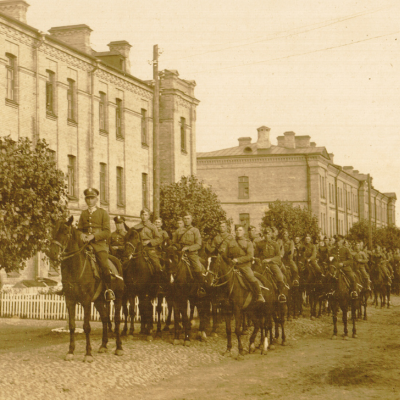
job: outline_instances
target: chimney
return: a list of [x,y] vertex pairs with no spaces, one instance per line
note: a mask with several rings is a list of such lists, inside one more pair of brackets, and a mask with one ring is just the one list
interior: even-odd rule
[[306,135],[302,136],[299,136],[295,137],[295,144],[296,148],[303,148],[310,147],[310,136]]
[[287,131],[289,132],[284,132],[284,147],[286,148],[293,149],[296,147],[295,144],[295,133],[292,131]]
[[316,142],[310,142],[310,147],[314,147],[315,149],[316,145]]
[[333,153],[329,153],[330,161],[331,159],[332,164],[334,164],[334,154]]
[[260,149],[268,149],[271,147],[270,138],[270,128],[269,128],[265,126],[262,126],[257,129],[258,133],[257,148]]
[[251,137],[241,137],[237,140],[239,141],[239,146],[243,146],[252,144],[251,143],[251,139],[252,141]]
[[30,5],[23,0],[8,0],[4,1],[0,1],[0,12],[6,15],[26,24],[27,23],[26,16],[27,10]]
[[124,71],[130,74],[131,69],[130,62],[130,50],[132,46],[127,42],[127,41],[124,40],[120,41],[114,41],[109,43],[108,46],[110,50],[111,51],[115,51],[119,53],[124,57],[125,57],[125,66]]
[[359,170],[353,170],[353,174],[359,174]]
[[283,136],[278,136],[277,138],[278,146],[281,147],[286,147],[284,146],[285,142],[285,137]]
[[78,25],[73,25],[57,27],[52,27],[49,31],[52,36],[81,51],[90,55],[92,54],[92,51],[90,43],[90,37],[92,30],[90,27],[84,24]]

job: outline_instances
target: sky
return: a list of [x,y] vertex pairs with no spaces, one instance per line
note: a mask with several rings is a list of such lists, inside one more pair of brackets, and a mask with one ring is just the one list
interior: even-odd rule
[[[99,0],[29,0],[28,23],[44,32],[52,27],[84,23],[94,29],[91,36],[92,48],[97,51],[107,51],[109,41],[126,40],[131,44],[131,73],[141,79],[152,79],[152,67],[148,61],[152,59],[153,45],[158,44],[162,52],[159,61],[159,69],[178,69],[181,78],[196,81],[195,97],[201,102],[197,110],[197,152],[209,151],[236,146],[238,137],[248,136],[257,141],[257,128],[263,125],[270,127],[272,144],[276,144],[276,137],[293,130],[297,135],[310,135],[312,140],[335,155],[335,163],[344,166],[350,165],[361,172],[371,174],[375,188],[382,192],[396,192],[400,199],[400,99],[400,2],[393,0],[301,0],[234,0],[230,1],[198,0],[147,0],[143,2]],[[397,207],[397,224],[400,224],[400,200]]]

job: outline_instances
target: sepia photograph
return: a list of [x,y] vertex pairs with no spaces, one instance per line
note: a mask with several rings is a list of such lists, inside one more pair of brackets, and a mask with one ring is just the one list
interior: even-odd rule
[[240,0],[215,2],[210,0],[149,0],[145,2],[98,0],[0,0],[0,129],[0,400],[96,400],[114,398],[148,400],[301,400],[400,400],[400,214],[396,206],[400,185],[400,4],[393,0],[303,0]]

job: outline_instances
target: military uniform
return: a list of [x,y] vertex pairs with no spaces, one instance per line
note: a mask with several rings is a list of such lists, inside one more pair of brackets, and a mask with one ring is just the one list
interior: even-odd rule
[[110,251],[111,255],[115,256],[116,257],[120,260],[122,261],[124,257],[125,248],[125,244],[124,240],[126,233],[125,231],[115,230],[111,235],[109,239]]
[[254,255],[252,242],[248,239],[244,237],[240,238],[236,238],[231,237],[231,238],[223,242],[220,250],[224,257],[226,257],[232,260],[236,258],[237,262],[236,265],[240,271],[245,277],[250,284],[253,292],[257,297],[256,301],[261,302],[265,301],[262,296],[261,289],[257,280],[254,275],[253,271],[251,267],[251,263]]
[[364,280],[364,284],[367,289],[369,286],[370,277],[366,271],[365,267],[368,263],[368,258],[366,254],[362,251],[360,250],[360,251],[355,253],[354,258],[354,265],[356,272],[359,272],[361,276]]
[[189,247],[188,254],[187,254],[192,270],[197,273],[201,273],[204,269],[200,261],[198,254],[198,250],[200,250],[202,245],[202,241],[200,233],[198,229],[192,226],[186,226],[176,230],[173,234],[172,242],[174,247],[178,250],[181,250],[185,247]]
[[95,207],[85,210],[81,214],[78,224],[78,230],[83,233],[90,235],[94,235],[94,240],[89,243],[94,250],[96,259],[102,271],[106,282],[111,280],[110,272],[108,264],[108,253],[109,249],[107,241],[110,235],[110,228],[109,215],[105,209]]
[[231,234],[227,232],[223,232],[225,233],[220,233],[216,235],[213,239],[211,243],[206,245],[206,250],[212,255],[217,256],[223,243],[226,241],[232,240],[233,238]]
[[[342,270],[350,280],[350,286],[352,291],[356,292],[356,282],[354,273],[351,267],[353,262],[353,258],[348,248],[343,246],[341,247],[336,244],[329,255],[334,257],[333,263],[335,267]],[[344,266],[338,266],[341,262]]]
[[162,269],[159,258],[156,248],[162,243],[163,239],[161,234],[155,225],[148,221],[144,222],[141,222],[134,226],[133,228],[138,231],[142,242],[145,241],[150,241],[147,245],[143,247],[146,254],[149,259],[156,270],[158,272],[162,271]]
[[292,278],[295,280],[299,280],[298,269],[293,259],[293,257],[295,252],[295,248],[294,243],[292,240],[288,239],[287,240],[283,239],[282,242],[281,254],[282,260],[285,265],[289,266],[290,269],[292,274]]
[[306,243],[304,246],[304,260],[308,262],[308,266],[317,278],[319,278],[322,274],[321,270],[316,261],[316,248],[314,244],[310,243]]
[[[272,241],[265,240],[262,244],[262,246],[259,251],[259,258],[263,261],[269,259],[268,266],[272,272],[275,278],[278,283],[279,289],[282,290],[284,285],[283,276],[282,272],[279,266],[281,263],[281,257],[279,249],[279,246],[277,242],[270,240]],[[261,242],[259,246],[260,248]]]
[[323,246],[319,246],[317,255],[318,257],[318,261],[322,262],[320,263],[324,263],[328,264],[329,262],[329,248],[325,245]]

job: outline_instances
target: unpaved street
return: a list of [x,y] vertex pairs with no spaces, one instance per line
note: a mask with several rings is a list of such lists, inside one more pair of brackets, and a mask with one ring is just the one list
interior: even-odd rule
[[[65,326],[63,321],[40,321],[5,319],[0,320],[0,399],[92,399],[125,398],[148,399],[280,399],[400,399],[400,299],[394,296],[391,309],[376,309],[369,307],[369,320],[358,322],[358,338],[345,341],[340,337],[335,341],[331,340],[331,318],[327,317],[314,321],[303,319],[287,323],[288,333],[288,345],[269,352],[263,356],[259,354],[246,355],[243,362],[221,356],[226,345],[223,324],[218,338],[210,338],[206,344],[193,340],[192,347],[174,346],[170,343],[172,336],[165,333],[163,339],[148,343],[136,337],[124,341],[125,356],[120,357],[114,356],[111,349],[115,346],[110,338],[109,354],[94,354],[95,360],[92,364],[83,363],[84,343],[80,334],[75,359],[71,362],[63,361],[68,345],[68,334],[51,333],[51,328]],[[97,349],[100,344],[100,324],[93,324],[93,348]],[[342,333],[342,325],[340,320],[338,333]]]

